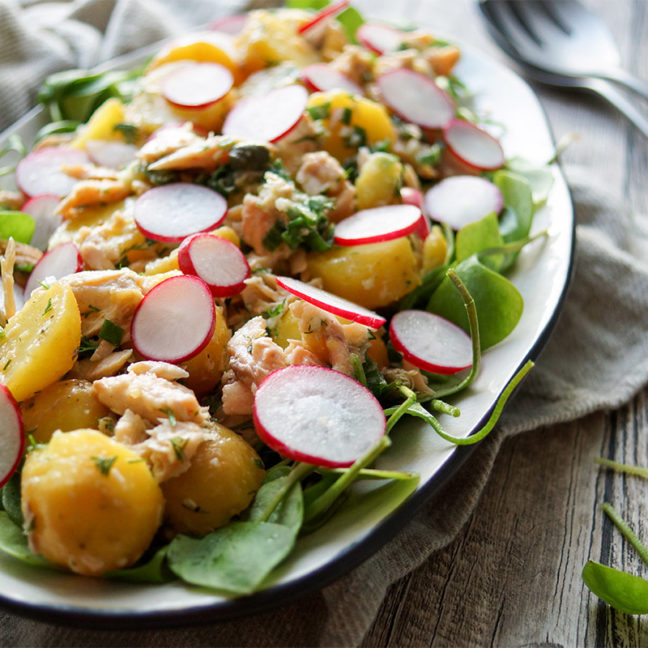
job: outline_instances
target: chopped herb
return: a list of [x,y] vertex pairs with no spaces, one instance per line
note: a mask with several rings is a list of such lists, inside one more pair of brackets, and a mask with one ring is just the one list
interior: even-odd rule
[[128,464],[132,464],[143,463],[144,461],[145,460],[140,458],[138,459],[131,459],[127,461]]
[[370,149],[373,152],[380,152],[389,153],[391,149],[391,142],[388,138],[384,140],[381,140],[375,143]]
[[105,430],[109,432],[113,432],[115,427],[115,422],[111,416],[104,417],[98,418],[98,421],[97,421],[100,432]]
[[101,339],[105,340],[117,348],[120,345],[124,332],[122,328],[110,320],[109,319],[105,319],[98,334]]
[[281,315],[285,307],[286,299],[284,299],[281,303],[277,304],[261,313],[262,316],[266,319],[272,318]]
[[331,102],[329,101],[317,106],[312,106],[305,109],[313,120],[320,120],[329,118],[330,114]]
[[440,163],[443,149],[442,145],[439,143],[435,143],[435,144],[422,150],[417,156],[417,162],[422,165],[435,166]]
[[259,267],[251,269],[251,273],[254,274],[269,274],[272,272],[271,269],[264,267]]
[[47,290],[51,287],[43,281],[40,281],[39,283],[41,287],[42,287]]
[[125,141],[129,144],[134,144],[137,140],[139,135],[139,131],[138,127],[132,124],[126,123],[119,123],[114,125],[113,130],[119,132],[123,135]]
[[95,456],[91,457],[97,467],[104,476],[108,475],[111,468],[117,459],[117,455],[107,458]]
[[175,427],[177,422],[176,419],[175,415],[172,409],[168,407],[166,408],[162,408],[158,410],[166,415],[169,421],[169,423],[171,427]]
[[86,317],[95,312],[100,312],[100,309],[92,305],[88,305],[88,310],[81,313],[81,316],[85,318]]
[[180,437],[172,437],[170,441],[177,459],[180,461],[184,461],[184,449],[188,442],[188,439]]
[[52,299],[50,298],[43,313],[43,316],[52,310]]
[[343,141],[345,145],[350,148],[358,148],[366,145],[367,141],[367,138],[365,129],[357,125],[353,125],[351,132],[343,136]]
[[15,265],[15,270],[27,274],[31,273],[33,271],[34,265],[33,263],[21,263]]
[[350,125],[351,123],[352,114],[352,110],[348,107],[344,107],[342,112],[341,121],[346,125]]
[[279,159],[275,159],[269,167],[268,171],[288,181],[292,180],[282,161]]
[[80,341],[80,345],[77,352],[80,358],[87,356],[92,355],[98,346],[98,342],[86,336],[82,336]]
[[3,371],[6,371],[10,365],[12,361],[12,359],[8,359],[4,366],[3,367]]

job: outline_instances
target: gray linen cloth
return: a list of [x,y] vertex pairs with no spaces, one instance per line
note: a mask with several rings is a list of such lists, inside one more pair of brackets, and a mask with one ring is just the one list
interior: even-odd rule
[[[558,324],[537,365],[507,408],[500,424],[452,479],[390,543],[354,571],[329,586],[274,611],[239,620],[221,622],[213,625],[162,630],[122,631],[91,631],[40,623],[0,611],[0,636],[4,645],[20,646],[127,645],[154,646],[177,645],[358,645],[372,623],[389,585],[421,564],[434,551],[448,544],[465,524],[478,501],[502,441],[511,435],[548,425],[569,421],[600,409],[614,408],[624,403],[648,381],[648,344],[642,322],[648,322],[648,233],[641,231],[639,215],[626,212],[616,199],[592,184],[585,168],[567,168],[567,175],[573,194],[578,224],[574,281]],[[0,0],[0,129],[6,127],[33,105],[35,90],[45,74],[68,67],[88,66],[236,10],[242,3],[232,0],[180,2],[176,0],[83,0],[67,3],[16,2]]]

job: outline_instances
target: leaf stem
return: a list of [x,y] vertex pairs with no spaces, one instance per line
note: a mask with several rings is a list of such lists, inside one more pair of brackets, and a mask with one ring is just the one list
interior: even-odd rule
[[386,433],[374,447],[369,450],[364,456],[360,458],[339,477],[331,487],[314,500],[304,513],[304,521],[307,522],[312,520],[326,511],[342,493],[357,477],[361,470],[372,463],[391,443],[389,437]]
[[[357,479],[383,480],[387,479],[394,480],[404,480],[411,479],[417,476],[417,473],[412,473],[396,471],[391,471],[375,469],[363,468],[357,474]],[[331,469],[321,468],[317,471],[324,475],[339,475],[344,474],[349,469],[343,468],[337,468]]]
[[389,417],[386,424],[386,434],[389,434],[392,429],[413,403],[417,401],[416,393],[403,385],[399,385],[399,389],[406,398],[400,405],[395,408],[390,408],[391,415]]
[[542,231],[532,236],[500,246],[489,248],[482,250],[478,253],[478,256],[485,256],[503,254],[511,254],[519,251],[530,243],[542,237],[548,237],[548,230],[542,230]]
[[438,420],[432,415],[425,419],[443,439],[460,446],[474,444],[480,441],[488,435],[495,426],[500,417],[506,403],[514,390],[534,365],[530,359],[513,377],[500,395],[497,401],[494,409],[486,424],[478,431],[474,434],[468,437],[454,437],[446,433]]
[[648,549],[638,538],[627,524],[610,504],[606,502],[601,505],[602,511],[610,518],[613,523],[626,539],[633,547],[637,552],[644,563],[648,566]]
[[648,479],[648,468],[625,464],[601,457],[596,457],[593,463],[610,468],[618,472],[624,473]]
[[443,401],[435,398],[430,401],[430,406],[436,411],[442,413],[447,414],[456,418],[460,416],[460,409],[457,407]]
[[285,477],[285,482],[266,507],[258,519],[259,523],[267,521],[275,509],[295,483],[299,482],[315,470],[316,466],[304,463],[298,463],[293,468]]

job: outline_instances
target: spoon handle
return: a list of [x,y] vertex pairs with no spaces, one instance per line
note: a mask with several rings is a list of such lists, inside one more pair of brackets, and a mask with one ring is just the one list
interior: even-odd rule
[[634,92],[643,98],[648,99],[648,82],[634,75],[622,68],[617,68],[606,73],[604,78],[619,84]]
[[609,81],[596,78],[590,78],[583,82],[582,86],[587,88],[598,94],[616,108],[641,131],[644,136],[648,137],[648,118],[641,113],[630,100],[629,100]]

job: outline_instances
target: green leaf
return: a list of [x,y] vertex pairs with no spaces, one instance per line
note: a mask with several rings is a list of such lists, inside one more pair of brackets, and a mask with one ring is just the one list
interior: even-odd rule
[[336,16],[336,18],[343,28],[347,36],[352,43],[357,43],[356,34],[358,29],[365,21],[362,15],[353,7],[348,7]]
[[99,337],[116,347],[120,346],[124,331],[122,328],[110,320],[109,319],[105,319],[98,334]]
[[30,242],[35,229],[35,220],[29,215],[19,211],[8,211],[0,211],[0,238],[5,239],[13,237],[16,242],[24,243],[28,244]]
[[6,512],[11,520],[21,528],[24,522],[21,507],[20,478],[20,470],[17,470],[1,490],[1,497],[2,507]]
[[[523,311],[523,298],[517,289],[508,279],[488,268],[474,255],[456,265],[455,270],[475,301],[479,323],[479,331],[482,350],[496,344],[508,336],[518,323]],[[431,296],[426,309],[442,316],[469,331],[469,322],[463,301],[450,279],[446,277]]]
[[596,562],[588,561],[582,572],[583,581],[590,591],[617,610],[630,614],[648,614],[648,581],[641,578]]
[[35,138],[35,143],[46,137],[52,135],[57,134],[70,133],[75,131],[79,125],[79,122],[74,120],[61,120],[48,123],[39,130]]
[[[505,170],[499,170],[493,176],[493,182],[500,190],[502,194],[505,208],[500,218],[500,228],[504,241],[508,243],[528,238],[531,227],[534,211],[531,189],[529,184],[524,177],[518,175]],[[513,263],[517,255],[510,255],[507,268]]]
[[267,522],[235,521],[209,534],[200,540],[184,535],[177,536],[169,546],[168,557],[170,569],[186,582],[236,594],[247,594],[256,590],[276,565],[280,563],[291,551],[294,543],[294,534],[291,529],[280,524]]
[[329,0],[286,0],[285,5],[287,8],[291,8],[311,10],[317,11],[321,9],[329,4]]
[[[500,232],[498,220],[495,213],[491,213],[480,220],[465,226],[458,231],[456,237],[456,255],[457,261],[463,261],[474,254],[486,249],[500,247],[505,243]],[[497,271],[501,265],[502,261],[502,255],[488,255],[482,261],[482,263],[493,270]]]
[[22,530],[22,528],[14,523],[6,512],[2,511],[0,514],[0,551],[12,556],[27,564],[55,569],[60,569],[59,567],[51,563],[43,558],[32,553],[28,546],[27,539]]
[[156,551],[150,559],[143,563],[131,568],[118,570],[105,573],[103,578],[128,582],[151,583],[164,583],[175,579],[173,573],[167,568],[165,564],[168,546],[164,546]]
[[520,157],[514,157],[507,161],[506,168],[517,175],[525,178],[531,189],[533,202],[536,207],[542,205],[546,201],[554,182],[554,178],[551,168],[546,165],[537,166],[525,159]]

